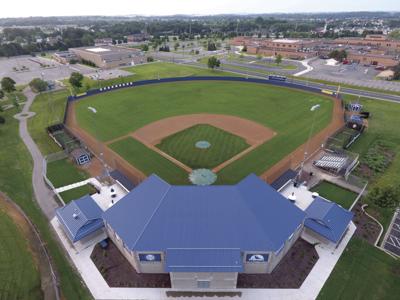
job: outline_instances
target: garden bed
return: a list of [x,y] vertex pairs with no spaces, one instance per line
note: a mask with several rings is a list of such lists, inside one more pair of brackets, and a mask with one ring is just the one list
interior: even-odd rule
[[369,243],[373,245],[378,237],[381,229],[379,225],[362,211],[361,207],[364,203],[358,202],[351,211],[355,214],[353,220],[357,228],[354,235],[365,240]]
[[271,274],[239,274],[238,277],[237,288],[300,288],[300,287],[314,266],[318,259],[318,255],[314,246],[299,238]]
[[92,260],[110,287],[126,287],[149,288],[170,288],[171,286],[170,278],[169,274],[153,274],[137,273],[136,271],[111,240],[109,240],[109,244],[106,249],[102,249],[99,244],[96,245],[91,255]]

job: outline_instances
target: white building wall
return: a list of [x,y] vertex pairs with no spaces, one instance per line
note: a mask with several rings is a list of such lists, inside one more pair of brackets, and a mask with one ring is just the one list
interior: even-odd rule
[[[171,272],[170,275],[172,288],[182,290],[208,290],[231,289],[235,289],[237,284],[237,277],[238,273],[234,272],[199,272],[195,273],[187,272]],[[208,284],[208,287],[204,287],[204,286]]]

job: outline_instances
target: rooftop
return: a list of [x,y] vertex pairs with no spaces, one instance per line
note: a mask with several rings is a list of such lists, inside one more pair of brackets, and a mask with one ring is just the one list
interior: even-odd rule
[[140,251],[165,251],[172,248],[181,249],[212,248],[221,250],[232,249],[267,251],[277,251],[302,223],[306,214],[255,175],[250,175],[236,185],[228,186],[171,186],[156,175],[152,175],[103,214],[104,219],[115,231],[129,249]]

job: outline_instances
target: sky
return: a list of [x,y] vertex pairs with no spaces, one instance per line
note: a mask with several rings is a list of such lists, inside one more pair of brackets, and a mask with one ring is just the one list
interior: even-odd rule
[[162,15],[187,14],[204,15],[237,13],[235,14],[256,13],[268,13],[283,12],[287,13],[300,12],[369,11],[400,11],[400,0],[337,0],[333,1],[315,0],[198,0],[116,0],[112,1],[106,0],[70,0],[66,1],[46,0],[12,0],[5,2],[0,11],[0,18],[13,17],[44,16],[66,16],[89,15]]

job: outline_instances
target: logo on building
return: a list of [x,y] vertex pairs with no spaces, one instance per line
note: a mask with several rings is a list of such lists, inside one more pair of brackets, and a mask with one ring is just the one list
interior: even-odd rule
[[266,262],[268,259],[268,255],[266,254],[247,254],[246,257],[246,261],[249,262]]
[[143,254],[139,254],[139,260],[142,262],[160,262],[161,260],[161,254],[151,253],[141,253]]

